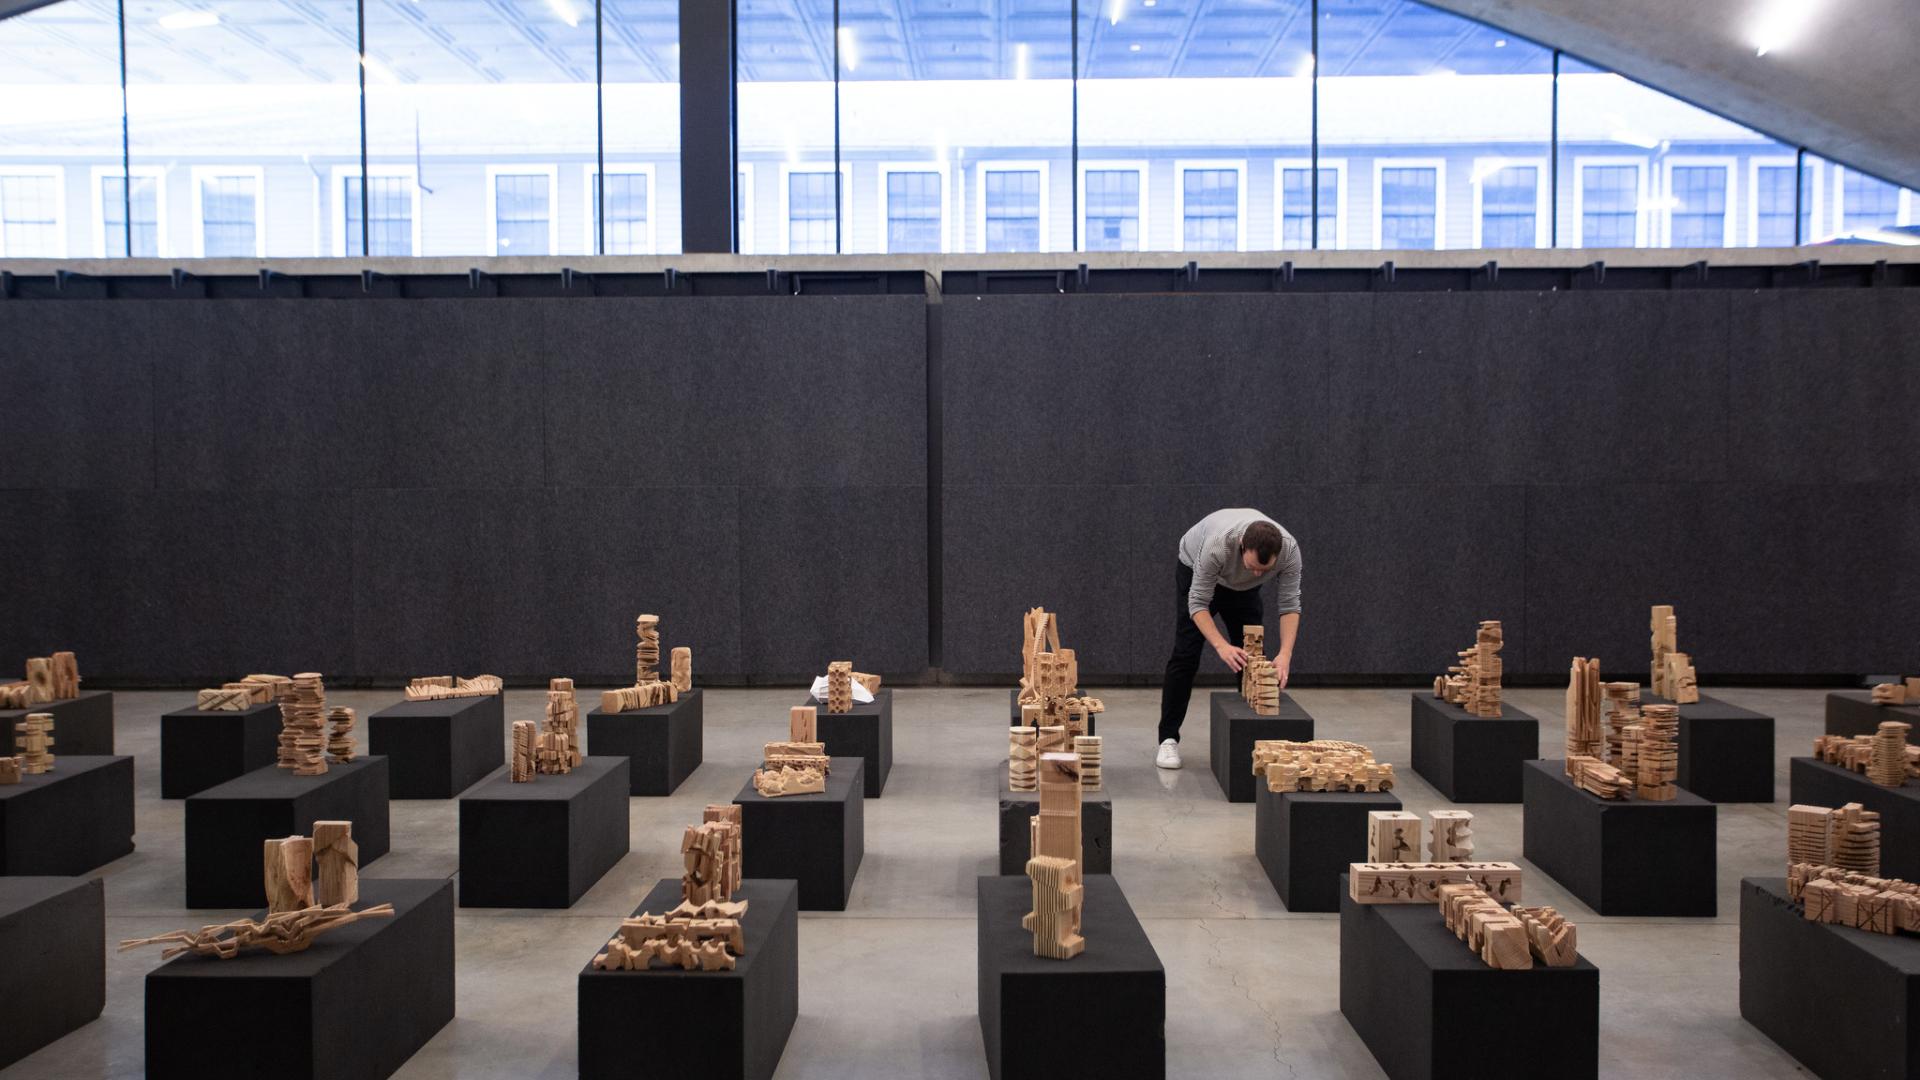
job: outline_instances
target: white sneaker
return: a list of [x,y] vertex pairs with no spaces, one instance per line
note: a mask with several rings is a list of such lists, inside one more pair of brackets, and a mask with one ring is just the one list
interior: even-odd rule
[[1160,745],[1155,761],[1157,768],[1175,770],[1182,768],[1182,762],[1178,747],[1178,741],[1174,739],[1166,739]]

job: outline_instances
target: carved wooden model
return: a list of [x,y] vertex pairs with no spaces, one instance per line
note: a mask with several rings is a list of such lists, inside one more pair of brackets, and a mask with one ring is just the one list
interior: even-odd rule
[[335,763],[348,763],[354,759],[354,746],[351,733],[356,725],[356,713],[351,707],[335,706],[328,709],[327,720],[330,728],[327,749],[329,759]]
[[1033,726],[1011,726],[1009,730],[1009,791],[1037,791],[1038,734]]
[[1696,674],[1689,657],[1677,650],[1677,620],[1670,605],[1654,605],[1650,612],[1652,659],[1650,681],[1653,693],[1677,704],[1697,703],[1699,699]]
[[1375,761],[1371,749],[1361,744],[1337,740],[1317,740],[1306,742],[1282,740],[1257,740],[1253,750],[1253,774],[1265,777],[1270,791],[1388,791],[1394,786],[1393,765]]
[[595,968],[605,970],[646,970],[654,960],[686,970],[717,971],[734,970],[737,956],[745,955],[745,939],[740,920],[747,903],[709,902],[697,905],[685,901],[664,915],[644,914],[623,920],[619,931],[592,963]]
[[239,681],[244,684],[266,688],[254,700],[261,702],[283,700],[292,693],[292,677],[281,675],[256,673],[245,676]]
[[1468,947],[1493,969],[1526,970],[1534,966],[1525,926],[1495,899],[1475,884],[1445,884],[1438,888],[1440,909],[1446,926],[1467,943]]
[[[1032,726],[1063,726],[1070,736],[1087,734],[1087,717],[1104,711],[1104,705],[1097,697],[1077,696],[1078,684],[1077,659],[1073,650],[1061,648],[1057,616],[1036,607],[1025,615],[1022,646],[1022,676],[1017,701],[1022,707],[1023,723]],[[1039,706],[1039,720],[1029,720],[1024,710],[1027,705]]]
[[659,670],[660,654],[659,615],[643,614],[636,617],[636,638],[635,685],[602,692],[601,711],[609,715],[675,703],[682,692],[691,689],[691,650],[683,647],[673,650],[671,680],[661,680]]
[[1568,757],[1566,764],[1567,775],[1575,786],[1600,798],[1625,800],[1632,796],[1634,784],[1620,769],[1596,759],[1595,757]]
[[1417,815],[1403,811],[1368,811],[1367,860],[1368,864],[1409,863],[1419,861],[1421,822]]
[[0,757],[0,785],[10,785],[20,783],[22,774],[19,757],[14,756]]
[[650,614],[640,614],[636,620],[636,632],[638,639],[636,650],[636,683],[659,682],[658,671],[660,656],[660,639],[658,631],[659,616]]
[[531,782],[536,772],[536,754],[537,724],[532,721],[521,720],[512,722],[509,764],[510,768],[510,782],[518,783]]
[[155,944],[170,944],[161,957],[167,959],[189,952],[230,960],[246,949],[261,949],[278,955],[306,950],[319,934],[368,918],[393,916],[392,904],[384,903],[355,912],[344,904],[333,907],[314,906],[298,910],[271,914],[263,920],[241,919],[228,923],[205,926],[196,931],[178,931],[149,938],[124,940],[119,943],[120,951]]
[[1071,749],[1071,739],[1065,726],[1041,726],[1037,728],[1038,752],[1041,754],[1066,752]]
[[1600,725],[1599,660],[1574,657],[1566,697],[1566,741],[1565,754],[1569,764],[1568,771],[1571,776],[1571,762],[1576,758],[1597,758],[1602,754],[1603,741]]
[[715,805],[705,807],[702,824],[686,827],[681,847],[684,869],[682,880],[683,900],[697,906],[713,901],[731,902],[740,882],[742,825],[740,808],[737,804]]
[[1081,783],[1084,791],[1099,791],[1102,786],[1102,738],[1098,736],[1077,736],[1073,738],[1073,749],[1079,761]]
[[1500,717],[1503,662],[1499,655],[1504,643],[1502,624],[1495,619],[1479,623],[1474,648],[1459,651],[1459,663],[1448,668],[1448,673],[1435,679],[1435,695],[1460,707],[1469,714],[1482,717]]
[[80,680],[74,653],[62,650],[47,657],[29,658],[25,664],[24,681],[0,684],[0,709],[20,709],[78,697]]
[[817,706],[795,706],[790,709],[788,739],[783,742],[768,742],[763,749],[763,765],[751,778],[756,791],[766,797],[825,792],[825,778],[830,770],[830,762],[823,743],[817,739]]
[[1909,699],[1907,688],[1904,684],[1895,684],[1890,683],[1876,685],[1871,688],[1871,700],[1875,705],[1898,706],[1907,704]]
[[1519,865],[1506,862],[1430,862],[1426,863],[1353,863],[1349,870],[1349,895],[1356,903],[1381,903],[1404,904],[1437,902],[1439,886],[1450,883],[1474,883],[1502,901],[1516,902],[1522,898],[1523,870]]
[[1907,746],[1906,737],[1911,725],[1894,721],[1880,723],[1876,734],[1853,736],[1826,735],[1815,737],[1813,755],[1825,762],[1868,775],[1869,779],[1882,786],[1899,787],[1910,777],[1920,776],[1920,747]]
[[1640,684],[1628,682],[1607,682],[1601,684],[1603,699],[1603,711],[1606,723],[1606,753],[1604,759],[1608,764],[1623,768],[1623,747],[1626,726],[1640,722]]
[[671,649],[671,676],[670,681],[676,695],[690,692],[692,676],[692,657],[690,647],[681,646]]
[[854,704],[852,690],[853,681],[851,661],[830,661],[827,671],[827,695],[825,701],[826,711],[833,714],[850,713]]
[[[561,677],[550,679],[544,718],[541,728],[536,733],[520,727],[528,721],[516,721],[513,730],[513,775],[516,780],[523,771],[518,763],[523,753],[531,754],[531,774],[564,775],[584,762],[579,729],[579,713],[573,679]],[[523,747],[522,739],[531,739],[530,746]]]
[[264,840],[263,873],[268,912],[276,914],[300,910],[315,906],[313,891],[313,841],[304,835]]
[[18,770],[23,775],[36,775],[53,771],[56,759],[52,749],[56,744],[53,715],[48,713],[29,713],[15,725],[15,747]]
[[293,676],[287,693],[280,701],[282,721],[277,760],[278,767],[292,770],[295,775],[320,775],[329,771],[326,759],[327,741],[325,727],[326,706],[324,685],[321,674],[309,672]]
[[202,711],[242,711],[255,705],[254,692],[247,688],[230,687],[224,688],[198,690],[196,697],[196,708]]
[[496,675],[479,675],[469,679],[450,676],[420,677],[411,680],[405,690],[406,700],[431,700],[462,697],[489,696],[501,693],[503,689],[503,681]]
[[1241,672],[1241,697],[1260,715],[1279,715],[1281,691],[1277,667],[1264,655],[1264,627],[1256,625],[1242,627],[1242,646],[1247,655],[1247,661]]
[[1788,814],[1788,864],[1828,865],[1860,874],[1877,875],[1880,871],[1880,814],[1865,810],[1861,803],[1849,803],[1838,809],[1801,804],[1790,806]]
[[1437,863],[1470,861],[1473,857],[1472,828],[1473,814],[1467,811],[1453,810],[1434,810],[1429,812],[1430,824],[1428,860]]
[[1023,918],[1022,928],[1033,932],[1035,956],[1067,960],[1082,953],[1086,942],[1081,935],[1084,895],[1082,880],[1081,789],[1077,756],[1070,754],[1043,754],[1039,763],[1039,810],[1030,822],[1030,858],[1025,866],[1032,883],[1032,910]]
[[1787,879],[1789,899],[1802,904],[1807,920],[1846,926],[1884,934],[1920,932],[1920,887],[1906,881],[1853,873],[1837,867],[1808,864],[1795,864],[1789,868]]
[[1669,801],[1676,798],[1678,709],[1676,705],[1647,705],[1642,708],[1640,723],[1627,727],[1626,738],[1632,746],[1632,771],[1636,784],[1636,796],[1651,801]]

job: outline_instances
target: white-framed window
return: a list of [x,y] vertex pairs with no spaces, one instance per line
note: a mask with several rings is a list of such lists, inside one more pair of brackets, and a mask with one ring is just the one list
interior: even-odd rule
[[601,212],[600,173],[597,164],[584,165],[585,197],[587,201],[585,252],[612,255],[652,254],[656,249],[656,169],[652,163],[609,163],[606,167],[605,201],[606,227],[604,252],[599,245],[599,219]]
[[1472,178],[1473,210],[1473,247],[1478,248],[1544,248],[1548,242],[1548,167],[1545,157],[1483,157],[1475,160]]
[[119,166],[94,166],[91,170],[90,188],[95,256],[113,258],[128,257],[127,209],[130,202],[132,211],[132,257],[157,257],[168,250],[165,208],[165,168],[160,166],[136,166],[131,170],[132,190],[129,198],[125,185],[126,177]]
[[1247,249],[1246,188],[1246,161],[1237,159],[1183,160],[1174,162],[1176,249],[1183,251],[1243,251]]
[[558,226],[556,206],[558,168],[551,165],[491,165],[486,168],[486,197],[489,253],[497,255],[551,255],[558,251]]
[[264,170],[258,166],[223,166],[194,166],[191,173],[193,186],[192,211],[194,257],[237,258],[264,257],[266,247]]
[[1647,161],[1643,158],[1619,156],[1576,156],[1572,175],[1574,206],[1572,235],[1575,246],[1606,248],[1645,247],[1647,242]]
[[1737,159],[1729,156],[1697,156],[1676,155],[1665,158],[1662,165],[1664,197],[1660,202],[1662,235],[1666,246],[1678,248],[1711,248],[1732,246],[1736,220],[1734,182]]
[[1911,197],[1895,185],[1843,166],[1835,166],[1836,207],[1835,214],[1835,232],[1841,235],[1851,235],[1880,228],[1912,224]]
[[1087,251],[1142,251],[1148,247],[1148,191],[1149,163],[1143,160],[1081,161],[1077,178],[1083,249]]
[[1044,252],[1049,250],[1048,238],[1049,166],[1046,161],[1007,161],[993,160],[979,163],[979,197],[976,217],[978,249],[983,252]]
[[1800,200],[1801,243],[1811,244],[1817,240],[1820,220],[1821,169],[1813,159],[1806,162],[1804,192],[1796,192],[1795,170],[1800,165],[1795,156],[1755,156],[1748,161],[1747,231],[1745,241],[1747,246],[1792,246],[1795,241],[1794,215],[1797,194]]
[[66,256],[65,171],[63,167],[0,164],[0,256],[18,258],[57,258]]
[[[369,225],[365,234],[374,257],[419,255],[422,251],[417,170],[413,164],[369,164],[366,198]],[[327,189],[327,217],[331,224],[331,253],[335,256],[363,256],[361,172],[357,164],[334,166]]]
[[[806,164],[781,164],[779,174],[780,237],[779,254],[836,254],[836,217],[837,211],[833,164],[829,162]],[[851,164],[843,162],[840,167],[838,182],[839,206],[846,206],[851,192]]]
[[[1313,218],[1315,214],[1314,194],[1312,186],[1313,162],[1311,158],[1275,159],[1276,223],[1275,250],[1306,250],[1314,247]],[[1322,249],[1344,249],[1347,245],[1346,213],[1343,203],[1347,165],[1346,159],[1322,158],[1319,163],[1318,246]]]
[[1438,250],[1445,247],[1445,160],[1436,158],[1376,158],[1373,163],[1374,211],[1373,216],[1375,247],[1382,250]]
[[754,245],[753,228],[754,221],[753,184],[754,167],[750,165],[739,168],[737,175],[736,200],[737,198],[736,219],[737,247],[739,253],[753,253],[757,250]]
[[884,253],[940,253],[948,250],[948,214],[947,167],[939,162],[882,162],[878,164],[878,202],[879,250]]

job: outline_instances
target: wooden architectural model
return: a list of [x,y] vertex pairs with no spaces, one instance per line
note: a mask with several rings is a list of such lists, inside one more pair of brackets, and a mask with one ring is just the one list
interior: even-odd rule
[[[1065,727],[1069,736],[1087,735],[1087,716],[1104,712],[1104,704],[1097,698],[1078,695],[1078,668],[1074,650],[1061,648],[1057,616],[1036,607],[1025,615],[1022,648],[1022,674],[1017,702],[1022,706],[1023,725]],[[1028,720],[1027,705],[1039,706],[1038,721]]]
[[335,706],[328,709],[327,716],[329,727],[327,754],[330,761],[344,764],[352,761],[354,757],[354,745],[350,734],[356,725],[356,713],[351,707]]
[[1102,786],[1102,740],[1100,736],[1074,736],[1073,741],[1073,750],[1079,760],[1080,777],[1083,791],[1099,791]]
[[1420,861],[1421,823],[1418,815],[1403,811],[1370,811],[1368,815],[1367,860],[1368,864],[1407,863]]
[[1787,883],[1789,899],[1803,905],[1805,919],[1886,934],[1898,932],[1920,933],[1920,886],[1901,880],[1854,873],[1837,867],[1811,864],[1795,864],[1789,868]]
[[1471,861],[1474,851],[1471,826],[1473,817],[1472,812],[1456,810],[1434,810],[1429,812],[1430,828],[1428,847],[1428,862],[1440,863]]
[[1279,715],[1281,692],[1278,669],[1264,654],[1264,627],[1256,625],[1242,627],[1242,646],[1247,655],[1247,661],[1241,672],[1241,697],[1260,715]]
[[1571,762],[1576,758],[1598,758],[1602,752],[1603,740],[1600,725],[1600,680],[1599,660],[1575,657],[1572,662],[1569,683],[1565,698],[1566,738],[1565,754],[1571,775]]
[[393,916],[394,910],[389,903],[354,912],[352,905],[358,902],[358,849],[351,837],[350,821],[316,821],[312,838],[300,836],[266,840],[263,853],[264,882],[268,901],[268,916],[261,920],[244,919],[120,943],[121,950],[152,944],[168,944],[163,959],[191,951],[229,960],[243,950],[256,948],[280,955],[305,950],[319,934],[366,918]]
[[1909,695],[1907,685],[1895,683],[1874,685],[1871,689],[1871,701],[1877,705],[1897,706],[1909,704]]
[[853,704],[852,679],[852,667],[850,661],[833,661],[828,664],[826,711],[833,714],[842,714],[851,712]]
[[1854,736],[1824,735],[1815,738],[1813,755],[1825,762],[1865,774],[1877,785],[1900,788],[1909,777],[1920,776],[1920,748],[1907,745],[1907,735],[1911,725],[1896,720],[1879,723],[1876,734]]
[[817,736],[817,708],[813,706],[795,706],[790,711],[788,740],[781,742],[769,742],[764,746],[762,767],[754,773],[752,781],[757,792],[766,797],[825,792],[825,777],[830,772],[830,759]]
[[[1626,799],[1632,797],[1637,785],[1637,771],[1631,756],[1648,729],[1641,711],[1629,704],[1638,697],[1635,684],[1601,683],[1599,659],[1573,658],[1566,698],[1566,731],[1565,772],[1572,784],[1602,799]],[[1663,725],[1652,732],[1651,745],[1655,767],[1649,772],[1647,790],[1655,793],[1647,798],[1672,798],[1672,781],[1678,758],[1669,759],[1663,747],[1670,742],[1670,731]],[[1602,693],[1609,705],[1610,729],[1603,735],[1601,718]]]
[[737,957],[746,954],[742,920],[749,902],[732,900],[740,883],[741,813],[739,805],[708,805],[701,823],[685,829],[681,847],[684,868],[681,903],[661,916],[645,912],[623,921],[619,930],[592,962],[595,969],[646,971],[654,961],[688,970],[715,971],[734,970]]
[[583,763],[584,759],[578,726],[579,712],[573,680],[569,678],[552,678],[549,685],[543,728],[532,739],[533,772],[541,774],[565,774]]
[[1566,773],[1575,786],[1603,799],[1629,799],[1634,791],[1633,781],[1618,768],[1592,757],[1569,756],[1566,761]]
[[1674,705],[1647,705],[1641,709],[1641,723],[1627,726],[1624,736],[1630,758],[1638,797],[1650,801],[1670,801],[1676,797],[1678,714],[1678,707]]
[[1801,804],[1790,806],[1788,818],[1788,865],[1802,864],[1831,866],[1854,873],[1876,876],[1880,871],[1880,814],[1865,810],[1861,803],[1849,803],[1838,809]]
[[1525,926],[1494,898],[1474,883],[1442,885],[1438,887],[1438,902],[1446,927],[1467,943],[1468,947],[1493,969],[1523,970],[1532,968],[1532,955]]
[[612,714],[676,703],[681,693],[691,689],[692,669],[691,650],[684,647],[673,649],[671,678],[663,681],[659,672],[660,656],[659,615],[643,614],[636,617],[636,638],[635,685],[602,692],[601,713]]
[[19,757],[14,756],[0,757],[0,785],[10,785],[20,783],[22,774]]
[[15,748],[18,773],[25,775],[36,775],[54,771],[55,755],[52,750],[56,743],[54,735],[54,716],[48,713],[29,713],[15,725]]
[[278,767],[292,770],[295,775],[321,775],[328,771],[326,756],[327,751],[325,690],[321,674],[308,672],[295,675],[292,679],[288,692],[280,701],[282,728],[279,738]]
[[1699,701],[1696,674],[1688,655],[1677,651],[1677,620],[1670,605],[1654,605],[1651,610],[1651,636],[1652,659],[1650,678],[1652,692],[1676,704],[1691,704]]
[[1038,733],[1036,728],[1029,726],[1010,726],[1008,774],[1010,791],[1037,791]]
[[510,781],[516,783],[530,782],[536,774],[536,757],[537,725],[532,721],[514,721],[511,726]]
[[1025,867],[1032,884],[1032,910],[1023,918],[1022,928],[1033,932],[1035,956],[1068,960],[1084,951],[1085,939],[1081,936],[1084,896],[1082,877],[1081,783],[1078,773],[1079,760],[1074,754],[1042,754],[1038,765],[1039,810],[1030,822],[1030,858]]
[[50,657],[29,658],[25,665],[25,681],[0,684],[0,709],[21,709],[76,697],[79,693],[79,677],[74,652],[54,652]]
[[1265,776],[1270,791],[1388,791],[1394,786],[1393,765],[1375,761],[1371,749],[1361,744],[1337,740],[1298,742],[1283,740],[1259,740],[1254,743],[1252,769],[1255,776]]
[[245,687],[222,687],[224,688],[198,690],[196,698],[196,708],[203,711],[242,711],[255,705],[254,691]]
[[1523,871],[1519,865],[1505,862],[1418,862],[1412,863],[1353,863],[1349,870],[1349,896],[1357,903],[1411,904],[1438,902],[1438,886],[1451,883],[1474,883],[1499,900],[1511,903],[1522,899]]
[[1621,766],[1626,727],[1640,720],[1640,684],[1628,682],[1606,682],[1601,684],[1603,714],[1606,722],[1605,735],[1606,752],[1603,760],[1617,767]]
[[405,689],[406,700],[430,700],[461,697],[488,696],[502,693],[503,681],[496,675],[479,675],[469,679],[447,676],[413,678]]
[[1470,715],[1493,718],[1501,717],[1501,683],[1503,675],[1503,662],[1499,655],[1504,643],[1502,626],[1499,621],[1482,621],[1477,629],[1475,647],[1459,652],[1459,663],[1449,667],[1447,674],[1435,678],[1434,695],[1460,707]]
[[1505,904],[1520,901],[1523,881],[1521,868],[1515,864],[1438,861],[1422,863],[1376,861],[1349,866],[1349,898],[1361,904],[1439,904],[1445,924],[1492,968],[1521,969],[1531,968],[1536,958],[1547,966],[1570,966],[1578,960],[1574,926],[1550,907],[1508,909]]

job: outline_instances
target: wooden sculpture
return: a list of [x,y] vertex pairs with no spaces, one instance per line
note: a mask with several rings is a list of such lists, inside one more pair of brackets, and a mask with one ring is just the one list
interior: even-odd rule
[[78,697],[80,680],[74,653],[62,650],[47,657],[30,658],[26,661],[24,681],[0,684],[0,709],[22,709]]
[[263,920],[241,919],[228,923],[205,926],[196,931],[178,931],[149,938],[124,940],[119,943],[120,951],[155,944],[171,944],[161,955],[164,960],[189,952],[230,960],[246,949],[262,949],[275,954],[295,953],[306,950],[319,934],[368,918],[394,916],[392,904],[384,903],[355,912],[345,904],[332,907],[314,906],[295,911],[272,914]]
[[52,750],[56,743],[54,732],[55,723],[53,715],[48,713],[30,713],[15,725],[15,748],[19,773],[26,775],[37,775],[54,771],[56,757]]
[[1034,933],[1034,955],[1055,959],[1070,959],[1084,951],[1085,941],[1081,935],[1084,895],[1082,880],[1081,791],[1077,756],[1070,754],[1042,754],[1039,763],[1039,812],[1030,820],[1030,858],[1025,867],[1032,884],[1032,910],[1022,919],[1022,928]]
[[[1022,674],[1017,702],[1022,706],[1023,723],[1032,726],[1062,726],[1072,736],[1087,734],[1087,717],[1104,711],[1104,703],[1092,696],[1078,696],[1078,666],[1074,650],[1061,648],[1057,617],[1036,606],[1025,615],[1022,646]],[[1028,720],[1025,709],[1029,705],[1039,706],[1039,720]]]
[[658,669],[660,657],[660,640],[658,630],[659,616],[650,614],[640,614],[636,620],[636,632],[638,639],[636,650],[636,683],[658,682]]
[[1598,758],[1602,752],[1603,741],[1600,728],[1599,703],[1599,660],[1574,657],[1566,697],[1566,755],[1568,775],[1572,776],[1572,761],[1577,758]]
[[1474,851],[1471,825],[1474,817],[1471,812],[1456,810],[1434,810],[1429,812],[1430,830],[1428,849],[1428,861],[1438,863],[1471,861]]
[[1910,725],[1901,722],[1889,721],[1879,724],[1876,734],[1854,736],[1826,735],[1815,737],[1813,755],[1825,762],[1867,775],[1874,783],[1890,787],[1900,787],[1907,778],[1920,776],[1920,748],[1905,744]]
[[687,970],[715,971],[734,970],[737,957],[746,953],[742,920],[750,902],[732,900],[740,883],[741,809],[737,804],[706,806],[701,824],[686,828],[681,845],[683,868],[681,904],[661,916],[645,912],[626,920],[591,965],[602,970],[647,970],[655,960]]
[[286,696],[279,700],[283,726],[279,738],[277,767],[293,770],[294,775],[320,775],[329,771],[326,759],[327,742],[325,728],[325,691],[321,674],[309,672],[294,675]]
[[1257,740],[1254,745],[1252,770],[1255,776],[1265,776],[1270,791],[1388,791],[1394,786],[1393,765],[1375,761],[1371,749],[1361,744],[1337,740],[1298,742],[1283,740]]
[[1420,820],[1417,815],[1403,811],[1368,811],[1367,862],[1371,864],[1409,863],[1419,861],[1420,849]]
[[1903,684],[1889,683],[1876,685],[1871,688],[1871,699],[1874,705],[1893,706],[1906,705],[1909,701],[1908,688]]
[[817,737],[817,706],[795,706],[790,709],[788,739],[783,742],[768,742],[763,749],[763,765],[751,778],[757,792],[766,797],[824,792],[830,764],[824,745]]
[[1670,605],[1654,605],[1651,610],[1651,642],[1652,658],[1650,681],[1653,693],[1677,704],[1697,703],[1699,699],[1695,672],[1688,655],[1677,651],[1677,620]]
[[1009,749],[1008,774],[1010,791],[1037,791],[1037,764],[1038,754],[1037,729],[1029,726],[1011,726],[1009,730]]
[[1788,864],[1828,865],[1859,874],[1876,875],[1880,873],[1880,814],[1865,810],[1861,803],[1849,803],[1838,809],[1801,804],[1790,806],[1788,814]]
[[1277,667],[1264,655],[1264,627],[1256,625],[1242,627],[1243,650],[1247,653],[1247,662],[1241,673],[1241,697],[1260,715],[1279,715],[1281,692]]
[[691,689],[691,649],[681,648],[673,649],[671,679],[660,679],[659,667],[660,657],[659,615],[642,614],[636,617],[636,638],[635,685],[602,692],[601,713],[614,714],[676,703],[682,692]]
[[1633,782],[1618,768],[1591,757],[1568,757],[1566,764],[1567,775],[1575,786],[1600,798],[1623,800],[1631,797],[1634,787]]
[[520,783],[531,781],[536,773],[536,752],[537,724],[532,721],[514,721],[511,728],[510,782]]
[[450,676],[445,676],[413,678],[405,689],[406,700],[431,700],[462,697],[489,696],[501,693],[503,689],[503,681],[496,675],[479,675],[469,679]]
[[852,691],[852,669],[850,661],[833,661],[828,664],[827,675],[827,696],[825,700],[826,711],[831,714],[843,714],[851,712],[854,703]]
[[1525,926],[1494,898],[1473,883],[1439,885],[1439,905],[1446,927],[1467,943],[1468,947],[1493,969],[1524,970],[1532,968],[1532,954]]
[[1628,682],[1605,682],[1600,685],[1606,727],[1605,731],[1606,753],[1603,760],[1617,767],[1622,766],[1625,727],[1640,721],[1640,684]]
[[1434,688],[1435,695],[1476,717],[1501,717],[1501,684],[1503,676],[1503,662],[1499,655],[1504,643],[1502,625],[1498,620],[1479,623],[1474,648],[1458,652],[1459,662],[1449,667],[1448,674],[1436,677]]
[[1080,774],[1083,791],[1099,791],[1102,786],[1102,740],[1100,736],[1075,736],[1073,740],[1073,749],[1079,760]]
[[22,774],[20,760],[17,756],[0,757],[0,785],[10,785],[20,783]]
[[705,807],[702,824],[687,826],[681,848],[684,867],[682,882],[684,901],[699,906],[712,901],[731,902],[740,882],[742,825],[740,808],[737,804],[715,805]]
[[554,678],[550,680],[543,728],[534,740],[534,771],[543,774],[566,774],[584,762],[578,730],[579,713],[573,680],[569,678]]
[[690,692],[692,676],[692,659],[690,647],[681,646],[671,649],[671,676],[670,681],[676,696]]
[[1787,883],[1790,901],[1802,904],[1806,919],[1885,934],[1920,932],[1920,887],[1905,881],[1855,873],[1837,867],[1797,863],[1789,868]]
[[304,835],[264,841],[264,881],[268,912],[274,914],[302,910],[315,906],[312,881],[313,841]]
[[1651,801],[1669,801],[1676,798],[1678,709],[1676,705],[1647,705],[1642,708],[1640,723],[1628,726],[1625,734],[1638,798]]
[[1439,886],[1450,883],[1474,883],[1498,899],[1512,903],[1521,899],[1524,880],[1522,867],[1506,862],[1429,862],[1425,863],[1353,863],[1349,870],[1349,895],[1356,903],[1404,904],[1437,902]]
[[356,713],[351,707],[335,706],[328,709],[327,720],[330,728],[327,749],[328,758],[334,763],[350,763],[354,758],[354,745],[350,734],[356,725]]
[[196,708],[202,711],[242,711],[255,705],[252,690],[245,688],[201,689],[196,693]]

